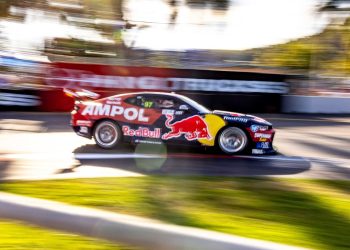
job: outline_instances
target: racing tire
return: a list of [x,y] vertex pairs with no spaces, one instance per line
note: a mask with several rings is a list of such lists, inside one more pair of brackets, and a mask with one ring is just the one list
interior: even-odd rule
[[99,122],[94,129],[93,136],[95,141],[98,146],[104,149],[111,149],[117,146],[121,140],[122,136],[122,134],[120,129],[118,125],[114,122],[110,120],[104,120],[100,122]]
[[228,127],[221,131],[217,140],[217,144],[220,151],[226,154],[234,154],[242,152],[246,150],[249,143],[248,138],[245,132],[241,129],[237,127]]

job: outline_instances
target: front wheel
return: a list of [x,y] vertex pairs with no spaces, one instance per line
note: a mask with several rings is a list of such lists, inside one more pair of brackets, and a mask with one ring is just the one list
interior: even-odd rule
[[227,154],[232,154],[241,152],[245,150],[248,144],[248,140],[247,136],[243,130],[239,128],[235,127],[229,127],[225,129],[224,129],[220,134],[217,141],[218,145],[222,152],[226,153]]
[[93,133],[96,144],[100,147],[105,149],[109,149],[113,148],[118,144],[121,139],[121,131],[118,125],[112,121],[106,120],[98,123],[94,130],[94,133]]

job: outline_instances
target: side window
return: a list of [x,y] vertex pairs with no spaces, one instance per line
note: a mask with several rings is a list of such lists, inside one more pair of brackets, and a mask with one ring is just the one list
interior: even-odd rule
[[168,97],[160,97],[154,99],[155,104],[155,108],[162,109],[180,110],[184,111],[185,110],[190,110],[194,109],[188,104],[176,98]]
[[137,98],[135,97],[130,97],[126,99],[125,98],[125,102],[133,105],[137,105]]
[[141,96],[131,97],[129,98],[124,101],[130,104],[138,106],[144,108],[154,108],[155,104],[153,100],[151,98],[143,96],[139,95]]
[[155,107],[161,109],[175,109],[177,106],[176,102],[171,98],[155,98]]
[[176,109],[178,106],[177,101],[170,97],[154,96],[138,96],[134,99],[136,99],[135,104],[133,104],[144,108],[168,109]]
[[188,107],[189,111],[192,107],[186,103],[181,100],[179,100],[175,98],[164,96],[148,96],[140,95],[138,96],[130,97],[124,101],[130,104],[138,106],[143,108],[150,109],[148,108],[162,109],[181,110],[185,110],[184,106]]
[[177,105],[176,104],[176,109],[180,111],[195,111],[195,110],[191,105],[187,103],[182,100],[177,99],[176,101]]
[[140,106],[144,108],[154,108],[155,104],[153,99],[151,97],[145,96],[147,97],[143,96],[137,96],[137,98],[139,105]]

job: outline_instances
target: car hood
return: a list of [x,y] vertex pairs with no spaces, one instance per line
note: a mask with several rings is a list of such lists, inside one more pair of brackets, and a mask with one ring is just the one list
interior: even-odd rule
[[245,114],[234,112],[218,110],[214,110],[213,113],[214,114],[224,117],[238,117],[243,119],[247,119],[247,120],[256,122],[261,124],[268,125],[272,125],[272,124],[262,118],[256,116]]

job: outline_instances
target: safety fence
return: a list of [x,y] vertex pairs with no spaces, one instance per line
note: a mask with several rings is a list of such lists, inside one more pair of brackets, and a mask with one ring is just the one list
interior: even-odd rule
[[281,96],[288,93],[287,75],[246,72],[188,69],[159,68],[77,63],[40,63],[16,59],[2,58],[1,65],[6,70],[6,74],[0,75],[0,110],[31,110],[52,112],[57,111],[70,111],[73,106],[73,100],[63,94],[62,88],[91,90],[100,93],[102,97],[122,93],[140,91],[153,91],[174,92],[186,95],[211,109],[227,109],[239,112],[281,112]]

